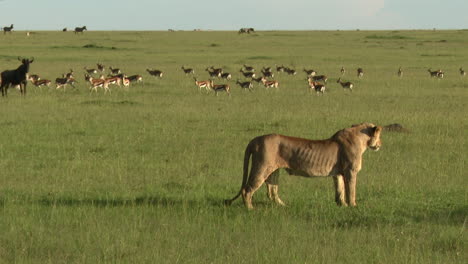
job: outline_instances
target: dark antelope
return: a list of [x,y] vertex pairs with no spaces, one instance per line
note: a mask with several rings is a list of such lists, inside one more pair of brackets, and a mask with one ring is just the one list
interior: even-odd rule
[[13,28],[13,24],[12,23],[10,27],[3,27],[4,34],[6,34],[6,32],[12,33],[11,32]]
[[337,83],[339,83],[342,87],[344,89],[349,89],[352,93],[352,91],[354,84],[351,82],[342,82],[340,77],[337,81]]
[[249,89],[249,91],[252,91],[253,85],[253,83],[249,81],[242,82],[241,83],[238,79],[236,83],[237,84],[242,88],[247,89]]

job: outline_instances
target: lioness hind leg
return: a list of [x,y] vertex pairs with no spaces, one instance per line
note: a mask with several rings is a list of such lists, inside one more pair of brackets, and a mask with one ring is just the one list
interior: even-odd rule
[[279,185],[279,168],[272,173],[270,175],[266,180],[267,188],[267,192],[269,199],[273,201],[277,204],[280,205],[285,206],[285,204],[280,198],[278,193]]
[[245,187],[244,187],[242,191],[242,195],[244,202],[245,206],[249,209],[253,209],[252,201],[252,197],[253,195],[261,186],[272,172],[272,170],[260,168],[252,168],[249,178],[249,180]]
[[333,177],[335,188],[335,200],[337,204],[338,205],[343,206],[347,206],[347,204],[345,198],[345,186],[344,179],[343,175],[338,175]]

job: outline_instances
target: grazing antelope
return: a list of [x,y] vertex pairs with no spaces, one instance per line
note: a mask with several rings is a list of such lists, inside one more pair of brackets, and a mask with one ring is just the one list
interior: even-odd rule
[[147,69],[147,71],[150,75],[160,78],[162,78],[163,74],[163,72],[159,70]]
[[284,71],[286,67],[283,65],[279,66],[275,65],[276,67],[276,71],[279,72],[284,72]]
[[255,71],[254,67],[250,66],[248,66],[244,64],[243,66],[246,71],[250,72],[254,72]]
[[214,66],[211,66],[210,69],[214,72],[221,74],[223,73],[223,69],[221,68],[214,68]]
[[462,77],[466,76],[466,72],[464,71],[462,67],[460,67],[459,72],[460,70],[460,74]]
[[442,78],[444,77],[444,73],[439,69],[437,71],[433,71],[430,69],[428,69],[429,74],[430,72],[430,77],[435,77]]
[[345,68],[342,66],[340,70],[342,77],[345,73]]
[[187,76],[189,74],[194,74],[194,70],[191,68],[185,68],[183,65],[181,68]]
[[308,70],[304,68],[303,70],[307,75],[308,76],[314,76],[316,75],[316,71],[312,69]]
[[249,89],[249,91],[252,91],[253,85],[253,83],[249,81],[241,82],[240,83],[239,78],[236,83],[237,84],[242,88],[247,89]]
[[12,23],[10,27],[3,27],[4,34],[6,34],[6,32],[9,32],[11,34],[13,28],[13,24]]
[[362,78],[364,74],[363,69],[362,68],[358,68],[357,70],[357,74],[358,78]]
[[103,73],[105,70],[105,66],[103,64],[97,63],[97,68],[99,72]]
[[317,75],[315,76],[311,76],[311,78],[315,81],[322,81],[326,83],[328,79],[329,78],[325,75]]
[[74,33],[76,34],[78,33],[82,33],[83,35],[84,30],[87,30],[86,26],[82,26],[84,27],[75,27]]
[[211,81],[198,81],[194,76],[195,83],[198,88],[199,88],[199,92],[201,92],[201,88],[205,88],[207,93],[208,93],[211,87]]
[[402,78],[401,77],[403,76],[403,72],[401,66],[400,66],[397,73],[398,77]]
[[296,75],[297,74],[296,70],[290,68],[286,68],[284,69],[285,71],[286,72],[290,75]]
[[243,75],[244,77],[249,78],[254,78],[256,76],[254,72],[248,71],[249,72],[244,72],[243,69],[240,69],[240,71]]
[[93,68],[94,69],[89,69],[86,67],[84,67],[84,68],[88,75],[89,74],[97,74],[98,71],[97,70]]
[[222,73],[210,70],[210,68],[207,68],[205,69],[209,74],[211,78],[217,77],[215,78],[220,78],[221,74]]
[[142,76],[140,75],[131,75],[133,76],[128,76],[127,79],[131,82],[142,82]]
[[109,68],[112,74],[120,74],[121,72],[122,71],[118,68],[113,68],[111,65]]
[[252,77],[252,79],[251,77],[252,81],[254,81],[258,83],[262,83],[262,80],[266,78],[263,77],[260,77],[256,78]]
[[271,72],[271,67],[270,70],[262,69],[262,71],[261,71],[264,77],[266,78],[270,77],[273,78],[274,76],[273,72]]
[[89,75],[86,74],[85,76],[85,80],[89,82],[91,84],[90,91],[91,92],[94,90],[97,94],[97,88],[100,87],[104,89],[104,93],[107,93],[108,90],[110,94],[111,92],[108,85],[110,84],[105,80],[101,79],[95,79]]
[[222,73],[221,76],[222,79],[230,80],[232,77],[230,73]]
[[349,89],[352,93],[352,90],[354,86],[355,85],[351,82],[342,82],[340,77],[337,81],[337,83],[339,83],[342,87],[344,89]]
[[270,81],[268,81],[264,78],[262,78],[262,82],[265,87],[268,88],[273,87],[278,88],[279,84],[278,81],[274,80]]
[[214,84],[213,80],[210,80],[210,87],[215,91],[215,95],[218,96],[218,92],[220,92],[225,91],[230,97],[230,86],[227,84],[218,84],[220,85]]

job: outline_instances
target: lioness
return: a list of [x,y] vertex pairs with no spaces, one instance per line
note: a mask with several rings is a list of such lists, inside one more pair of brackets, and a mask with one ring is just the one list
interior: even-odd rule
[[[347,206],[356,206],[355,198],[356,194],[355,188],[356,186],[357,174],[361,169],[363,154],[368,147],[376,151],[381,147],[380,135],[383,127],[368,123],[362,123],[336,132],[331,138],[323,140],[311,140],[274,134],[259,136],[250,141],[245,151],[243,173],[243,179],[241,189],[237,195],[229,200],[225,200],[225,204],[229,205],[241,195],[247,208],[252,210],[252,196],[266,181],[268,197],[280,205],[284,205],[278,194],[278,185],[279,169],[284,167],[289,174],[307,177],[320,176],[333,176],[335,188],[335,199],[338,205]],[[252,163],[250,175],[248,175],[250,156],[252,156]]]

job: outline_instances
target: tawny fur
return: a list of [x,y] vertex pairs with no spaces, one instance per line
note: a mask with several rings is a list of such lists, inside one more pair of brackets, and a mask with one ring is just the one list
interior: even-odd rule
[[[245,206],[249,209],[253,209],[252,200],[253,195],[266,181],[268,197],[278,204],[284,205],[278,194],[278,185],[279,169],[284,168],[289,174],[307,177],[324,176],[332,176],[335,184],[335,199],[338,205],[347,206],[356,206],[356,190],[355,192],[357,173],[361,170],[362,156],[368,147],[374,150],[378,150],[381,144],[380,137],[382,127],[368,123],[364,123],[336,132],[331,138],[323,140],[311,140],[274,134],[259,136],[250,141],[245,151],[242,186],[237,195],[224,203],[228,206],[242,194]],[[248,174],[250,158],[252,158],[252,166]]]

